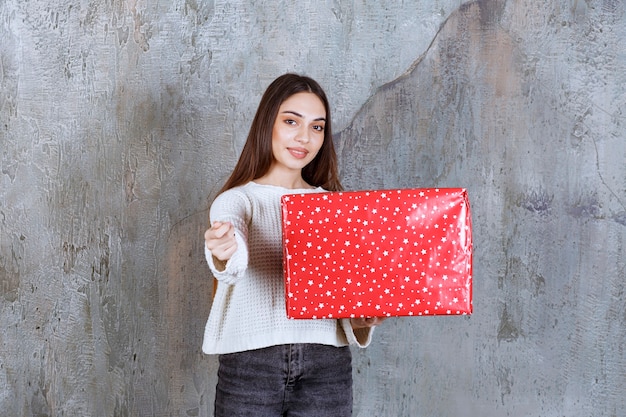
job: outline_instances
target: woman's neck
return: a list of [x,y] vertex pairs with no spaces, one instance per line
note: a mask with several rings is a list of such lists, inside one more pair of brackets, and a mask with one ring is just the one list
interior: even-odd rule
[[270,185],[282,187],[288,189],[302,189],[315,188],[305,182],[301,175],[290,175],[284,172],[271,171],[263,176],[254,180],[255,183],[265,185]]

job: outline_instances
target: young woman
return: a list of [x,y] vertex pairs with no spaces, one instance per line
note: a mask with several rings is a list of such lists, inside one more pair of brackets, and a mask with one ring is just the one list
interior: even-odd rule
[[237,416],[276,417],[280,416],[335,417],[352,416],[352,378],[350,344],[365,347],[370,343],[373,329],[382,319],[292,320],[286,318],[283,276],[280,196],[287,193],[309,193],[341,190],[332,138],[329,105],[326,95],[317,82],[310,78],[294,74],[286,74],[274,80],[263,95],[238,163],[210,209],[210,227],[205,233],[205,246],[207,261],[218,283],[205,331],[203,351],[208,354],[219,354],[218,383],[216,389],[215,416]]

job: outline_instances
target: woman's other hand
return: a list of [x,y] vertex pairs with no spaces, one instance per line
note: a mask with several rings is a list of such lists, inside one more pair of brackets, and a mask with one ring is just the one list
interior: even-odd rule
[[369,317],[367,318],[354,318],[350,319],[351,325],[353,329],[367,328],[376,326],[382,323],[387,317]]
[[212,223],[212,227],[206,230],[204,236],[205,240],[205,244],[211,253],[213,257],[224,264],[233,255],[237,248],[237,243],[235,237],[235,228],[230,222],[219,222],[217,221]]

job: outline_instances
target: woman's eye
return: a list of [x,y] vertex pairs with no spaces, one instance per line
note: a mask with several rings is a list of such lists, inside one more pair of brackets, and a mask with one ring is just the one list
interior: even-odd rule
[[315,128],[313,129],[319,132],[323,132],[324,130],[324,126],[320,125],[316,125],[312,127]]
[[291,125],[295,125],[296,123],[296,121],[291,119],[287,119],[286,121],[285,119],[285,123]]

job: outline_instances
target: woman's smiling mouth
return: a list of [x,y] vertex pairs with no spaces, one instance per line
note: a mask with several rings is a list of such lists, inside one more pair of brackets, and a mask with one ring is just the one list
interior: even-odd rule
[[287,149],[292,156],[298,159],[304,159],[308,155],[309,151],[303,148],[295,148],[289,147],[291,148],[287,148]]

